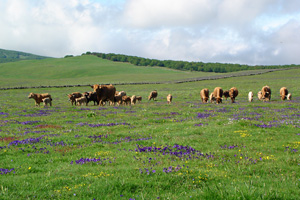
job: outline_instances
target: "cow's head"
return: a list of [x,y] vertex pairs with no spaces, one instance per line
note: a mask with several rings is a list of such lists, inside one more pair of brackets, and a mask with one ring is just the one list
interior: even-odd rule
[[29,98],[34,98],[36,95],[37,94],[31,93],[30,93],[28,97]]

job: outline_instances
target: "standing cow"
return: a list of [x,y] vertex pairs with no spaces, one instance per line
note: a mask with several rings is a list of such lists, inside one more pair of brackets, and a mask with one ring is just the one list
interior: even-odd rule
[[29,98],[33,98],[35,100],[35,104],[36,106],[40,106],[40,103],[43,102],[43,99],[48,98],[50,98],[51,102],[52,100],[51,95],[48,93],[40,94],[34,93],[30,93],[28,97]]
[[232,87],[229,91],[229,96],[231,99],[232,103],[236,102],[235,101],[235,99],[238,95],[238,89],[236,87]]
[[220,87],[216,87],[213,92],[213,96],[215,99],[217,104],[222,103],[223,89]]
[[97,95],[97,100],[99,101],[99,105],[103,106],[103,102],[108,101],[110,102],[110,105],[114,105],[114,99],[116,91],[116,88],[112,85],[100,85],[96,84],[90,87],[93,88]]
[[74,92],[70,94],[67,94],[68,98],[69,96],[69,100],[71,103],[73,107],[73,104],[76,105],[75,101],[77,97],[78,98],[83,96],[84,95],[78,92]]
[[152,91],[148,97],[149,102],[152,98],[154,101],[155,101],[158,95],[157,91],[155,90],[153,91]]
[[170,104],[171,104],[172,100],[172,95],[170,94],[168,94],[167,99],[167,103]]
[[209,90],[206,88],[205,88],[200,91],[200,95],[202,102],[203,103],[207,103],[209,98]]
[[269,86],[264,86],[261,91],[262,93],[262,99],[265,101],[270,101],[271,99],[271,90]]
[[280,90],[280,94],[281,100],[286,100],[288,93],[288,91],[286,87],[282,87]]

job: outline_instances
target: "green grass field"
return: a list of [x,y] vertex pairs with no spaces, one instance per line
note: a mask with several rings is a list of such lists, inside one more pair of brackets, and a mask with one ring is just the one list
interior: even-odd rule
[[[141,95],[144,101],[132,106],[92,106],[71,106],[66,94],[73,92],[83,92],[92,90],[88,87],[11,90],[0,91],[0,154],[1,158],[0,173],[0,199],[186,199],[298,199],[300,178],[299,172],[300,160],[299,154],[300,136],[300,93],[298,89],[300,68],[260,75],[179,84],[119,85],[115,89],[126,91],[128,95]],[[71,75],[72,65],[77,65],[77,72],[80,68],[78,62],[82,62],[82,67],[98,58],[84,56],[85,62],[77,57],[64,60],[62,73],[51,75],[51,68],[59,71],[59,60],[23,61],[17,64],[2,64],[0,68],[10,66],[19,72],[9,78],[1,73],[2,77],[27,84],[23,75],[28,74],[29,85],[43,85],[42,79],[52,83],[69,84],[77,81],[85,83],[107,82],[110,77],[119,78],[124,74],[116,75],[112,68],[128,73],[128,78],[123,80],[149,81],[160,75],[169,79],[182,79],[184,74],[188,77],[194,76],[194,73],[163,70],[156,68],[125,67],[118,63],[107,62],[108,70],[98,74],[82,70],[82,74]],[[219,105],[201,103],[199,93],[201,89],[207,87],[211,92],[217,86],[228,89],[234,86],[239,89],[239,95],[233,105],[228,100]],[[47,92],[51,94],[53,99],[53,108],[34,107],[34,100],[26,98],[30,92],[42,93]],[[269,85],[272,90],[271,102],[257,101],[256,94],[264,85]],[[284,85],[293,95],[292,101],[280,101],[279,90]],[[154,102],[145,99],[154,88],[158,91],[158,100]],[[23,73],[17,70],[21,63],[28,66],[25,62],[36,63],[29,71],[24,67]],[[246,98],[250,90],[255,94],[254,102],[249,103]],[[173,96],[173,103],[167,106],[166,97],[170,92]],[[45,68],[45,73],[37,72],[31,75],[30,70],[37,71],[38,66]],[[11,80],[1,86],[17,84]],[[143,73],[149,74],[148,78]]]

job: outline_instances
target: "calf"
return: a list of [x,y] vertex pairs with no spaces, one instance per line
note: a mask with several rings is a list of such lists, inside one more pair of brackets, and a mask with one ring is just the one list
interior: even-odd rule
[[287,99],[288,91],[286,87],[282,87],[280,90],[280,94],[281,100],[286,100]]
[[142,97],[141,96],[137,96],[136,99],[139,103],[140,102],[142,101]]
[[48,93],[40,94],[34,93],[30,93],[28,97],[29,98],[33,98],[35,101],[35,105],[38,106],[39,106],[42,101],[43,103],[43,99],[48,97],[52,101],[51,95]]
[[264,86],[261,91],[262,93],[262,99],[265,101],[270,101],[271,99],[271,90],[269,86]]
[[202,102],[203,103],[207,103],[209,98],[209,90],[206,88],[205,88],[200,91],[200,95]]
[[115,95],[114,100],[115,104],[116,102],[118,106],[122,104],[123,103],[122,96],[120,95]]
[[44,107],[47,107],[49,103],[50,106],[52,106],[52,99],[48,97],[43,99]]
[[251,102],[253,101],[253,92],[251,90],[248,94],[248,101]]
[[213,93],[211,93],[209,97],[211,103],[215,102],[216,100]]
[[292,98],[292,94],[290,92],[287,96],[287,100],[291,100]]
[[128,96],[123,96],[122,99],[124,105],[130,105],[131,103],[131,98]]
[[227,99],[230,95],[228,90],[225,90],[223,94],[224,97],[227,101]]
[[69,96],[69,100],[71,103],[73,107],[73,102],[75,106],[77,104],[75,102],[76,98],[82,97],[84,95],[78,92],[74,92],[70,94],[67,94],[68,98]]
[[80,97],[75,99],[75,105],[80,105],[80,106],[84,104],[85,103],[87,107],[87,98],[84,96]]
[[89,92],[84,95],[86,97],[87,101],[87,106],[89,102],[92,101],[94,102],[94,105],[98,105],[99,103],[96,92]]
[[136,96],[134,94],[131,98],[131,104],[134,105],[136,104]]
[[172,103],[172,98],[173,98],[171,94],[168,94],[167,99],[167,103],[170,104]]
[[261,100],[263,99],[262,92],[260,90],[257,94],[258,100],[262,101]]

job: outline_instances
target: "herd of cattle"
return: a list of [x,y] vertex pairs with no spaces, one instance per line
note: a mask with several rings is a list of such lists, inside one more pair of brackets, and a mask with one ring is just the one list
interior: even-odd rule
[[[69,100],[72,105],[88,105],[88,103],[93,101],[95,106],[96,105],[104,106],[107,102],[111,105],[115,105],[117,102],[117,105],[133,105],[142,101],[142,97],[134,95],[130,97],[126,95],[126,92],[122,91],[116,91],[116,88],[112,85],[100,85],[96,84],[90,87],[94,89],[92,90],[94,91],[81,93],[75,92],[68,94]],[[215,103],[217,104],[222,103],[223,97],[227,100],[228,97],[230,97],[233,104],[235,99],[238,95],[238,90],[235,86],[228,90],[223,91],[222,87],[216,87],[213,92],[209,96],[209,91],[206,87],[200,91],[200,96],[203,103],[207,103],[209,99],[211,103]],[[33,98],[35,101],[35,105],[38,106],[43,102],[44,106],[52,105],[52,99],[49,93],[42,94],[30,93],[28,98]],[[257,94],[259,100],[264,101],[271,101],[271,90],[269,86],[264,86]],[[292,96],[288,91],[286,87],[282,87],[280,90],[280,96],[282,100],[291,100]],[[156,100],[158,94],[156,90],[153,90],[148,97],[148,100]],[[248,98],[249,102],[253,102],[253,92],[249,91]],[[169,105],[172,101],[172,96],[170,93],[167,97],[167,102]]]

